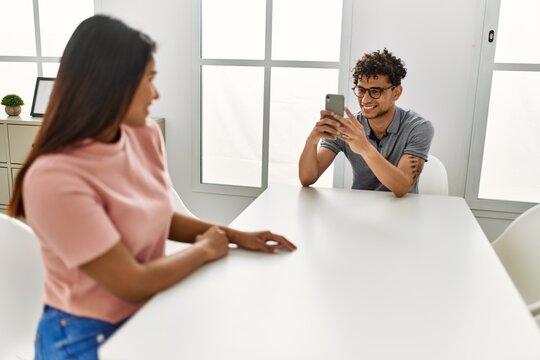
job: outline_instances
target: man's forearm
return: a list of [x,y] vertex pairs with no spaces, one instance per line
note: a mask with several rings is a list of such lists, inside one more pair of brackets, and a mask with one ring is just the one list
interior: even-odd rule
[[316,182],[319,176],[319,170],[317,154],[317,144],[312,144],[307,142],[300,157],[299,164],[299,178],[302,186],[308,186]]
[[362,156],[366,163],[377,178],[381,183],[398,197],[402,197],[409,192],[412,185],[410,180],[404,172],[384,158],[374,147],[362,155]]

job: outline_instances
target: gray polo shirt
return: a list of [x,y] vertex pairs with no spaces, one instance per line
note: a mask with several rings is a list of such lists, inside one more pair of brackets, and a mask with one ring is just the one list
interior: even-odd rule
[[[396,113],[384,136],[379,142],[370,127],[367,120],[360,112],[355,115],[358,121],[360,121],[364,128],[369,141],[388,161],[397,166],[400,159],[404,154],[412,155],[427,160],[429,151],[434,134],[434,129],[431,122],[411,110],[406,110],[396,107]],[[353,180],[352,189],[389,191],[375,176],[362,157],[358,154],[354,153],[346,143],[340,139],[332,140],[322,139],[320,145],[331,150],[337,154],[342,150],[351,164],[353,172]],[[416,183],[410,192],[414,193],[418,193],[418,187]]]

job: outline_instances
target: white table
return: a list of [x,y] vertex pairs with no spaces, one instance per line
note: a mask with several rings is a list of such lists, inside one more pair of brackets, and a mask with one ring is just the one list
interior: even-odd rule
[[382,359],[475,359],[540,359],[540,332],[464,200],[460,198],[410,194],[399,200],[390,193],[292,187],[274,187],[267,190],[248,207],[231,225],[242,230],[270,229],[286,236],[298,245],[297,252],[269,255],[235,249],[224,259],[203,267],[183,282],[154,298],[102,347],[100,359],[235,359],[309,360]]

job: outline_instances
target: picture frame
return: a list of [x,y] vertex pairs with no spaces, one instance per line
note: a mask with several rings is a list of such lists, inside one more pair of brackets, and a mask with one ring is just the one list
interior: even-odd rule
[[47,108],[50,95],[54,84],[55,78],[47,77],[37,77],[30,115],[33,117],[43,117]]

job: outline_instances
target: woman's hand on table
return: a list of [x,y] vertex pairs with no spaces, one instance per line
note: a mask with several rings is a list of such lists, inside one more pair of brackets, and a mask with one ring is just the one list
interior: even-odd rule
[[245,231],[234,230],[229,228],[225,230],[231,242],[242,248],[255,251],[260,251],[270,253],[278,253],[280,248],[288,251],[292,251],[296,250],[296,246],[288,240],[282,235],[275,234],[269,231],[243,232]]

